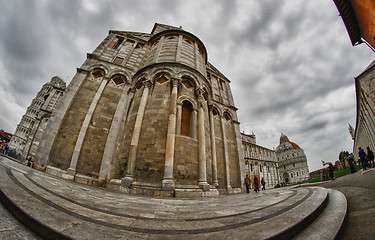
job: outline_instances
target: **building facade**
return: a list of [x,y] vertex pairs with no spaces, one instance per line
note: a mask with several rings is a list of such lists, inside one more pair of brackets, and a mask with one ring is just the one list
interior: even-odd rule
[[251,188],[255,187],[254,186],[254,179],[255,175],[258,179],[264,178],[267,187],[274,187],[281,182],[280,180],[278,168],[278,164],[275,151],[263,147],[256,144],[256,138],[254,134],[248,135],[250,134],[241,133],[244,153],[244,159],[246,167],[246,174],[249,174],[251,181]]
[[357,109],[356,124],[354,137],[354,141],[353,152],[355,159],[359,159],[358,152],[358,148],[360,147],[366,151],[366,148],[369,147],[373,152],[375,149],[375,84],[375,60],[365,69],[365,71],[355,78]]
[[276,155],[278,163],[280,178],[280,180],[286,183],[296,183],[304,181],[309,179],[309,171],[307,163],[307,159],[305,154],[303,150],[295,143],[290,141],[286,135],[282,134],[280,138],[280,143],[276,150]]
[[52,114],[41,139],[35,157],[35,166],[52,174],[80,182],[100,185],[136,193],[169,196],[199,195],[206,196],[221,193],[233,193],[241,191],[245,169],[240,130],[229,81],[223,74],[208,62],[206,48],[199,38],[182,29],[156,23],[150,34],[121,31],[110,31],[109,34],[80,67],[68,86],[67,91]]
[[[37,94],[30,105],[27,109],[25,114],[22,117],[20,122],[17,126],[16,130],[9,144],[9,148],[17,155],[24,158],[29,154],[31,147],[31,143],[34,142],[34,146],[39,143],[38,136],[40,140],[40,134],[35,138],[37,132],[41,132],[45,124],[40,125],[41,118],[47,123],[49,114],[53,111],[57,103],[63,94],[65,90],[66,86],[65,82],[61,79],[56,76],[51,78],[50,82],[46,83]],[[32,154],[33,156],[35,153],[35,149],[33,149]]]

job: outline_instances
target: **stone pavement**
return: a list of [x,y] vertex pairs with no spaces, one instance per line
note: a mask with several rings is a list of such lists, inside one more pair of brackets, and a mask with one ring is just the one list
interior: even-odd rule
[[[5,158],[0,157],[0,200],[9,209],[16,208],[10,211],[18,214],[26,225],[44,239],[198,239],[289,239],[294,236],[298,239],[307,239],[303,235],[306,230],[296,235],[314,221],[323,226],[331,225],[334,229],[309,239],[333,239],[340,228],[346,212],[346,208],[340,210],[341,214],[335,224],[324,223],[325,216],[319,219],[319,214],[326,212],[331,202],[336,202],[336,197],[324,188],[316,187],[308,187],[273,189],[257,193],[230,195],[223,195],[215,197],[188,199],[162,198],[130,195],[68,181],[34,170]],[[14,229],[23,233],[22,239],[37,239],[26,229]],[[20,239],[16,236],[7,239]]]
[[346,196],[348,205],[348,214],[347,219],[342,236],[342,239],[347,240],[354,240],[358,239],[365,240],[375,240],[375,169],[371,169],[368,171],[361,171],[338,178],[336,180],[320,185],[324,187],[338,190]]

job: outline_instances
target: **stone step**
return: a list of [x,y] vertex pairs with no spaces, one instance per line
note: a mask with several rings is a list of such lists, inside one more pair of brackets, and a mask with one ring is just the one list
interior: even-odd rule
[[324,208],[327,202],[328,189],[318,187],[273,189],[255,193],[219,196],[215,197],[185,199],[163,198],[130,195],[68,181],[39,172],[14,162],[6,162],[0,159],[0,174],[2,178],[0,185],[1,194],[0,199],[7,208],[19,215],[20,219],[30,225],[32,230],[44,238],[59,236],[63,239],[141,239],[145,238],[160,239],[172,238],[193,239],[233,238],[238,239],[288,239],[298,233],[315,219]]
[[347,209],[347,202],[346,198],[342,192],[332,189],[328,189],[329,197],[328,204],[324,210],[315,221],[304,230],[292,239],[295,240],[307,240],[305,239],[317,240],[336,239],[338,236],[343,226],[346,217]]

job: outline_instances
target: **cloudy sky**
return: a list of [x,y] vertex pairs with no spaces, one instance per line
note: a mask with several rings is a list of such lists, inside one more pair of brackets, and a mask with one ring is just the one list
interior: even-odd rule
[[258,144],[270,149],[277,148],[282,132],[303,149],[307,156],[310,171],[321,168],[320,160],[335,161],[342,150],[352,151],[352,142],[347,129],[349,123],[355,126],[356,107],[354,77],[360,74],[372,61],[375,55],[366,45],[352,47],[344,25],[332,0],[316,0],[312,1],[298,0],[226,0],[139,0],[135,1],[115,0],[11,0],[0,0],[0,128],[13,133],[22,116],[42,85],[57,75],[69,83],[77,69],[84,61],[87,53],[91,53],[107,35],[109,30],[118,30],[150,33],[155,22],[176,26],[181,26],[201,39],[207,48],[209,61],[231,80],[231,85],[242,131],[256,134]]

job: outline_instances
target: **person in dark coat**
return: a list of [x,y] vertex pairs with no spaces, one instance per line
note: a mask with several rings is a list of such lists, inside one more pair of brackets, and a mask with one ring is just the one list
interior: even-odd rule
[[265,190],[265,187],[266,183],[263,177],[262,176],[261,182],[262,186],[262,190]]
[[334,173],[334,167],[332,163],[329,163],[328,169],[329,171],[329,175],[331,179],[331,180],[335,180]]
[[366,170],[367,168],[367,163],[366,154],[362,148],[360,147],[359,146],[358,156],[359,154],[360,161],[363,167],[363,170]]
[[371,151],[369,147],[367,147],[367,159],[370,166],[371,167],[375,167],[374,164],[375,166],[374,161],[374,155],[372,151]]

